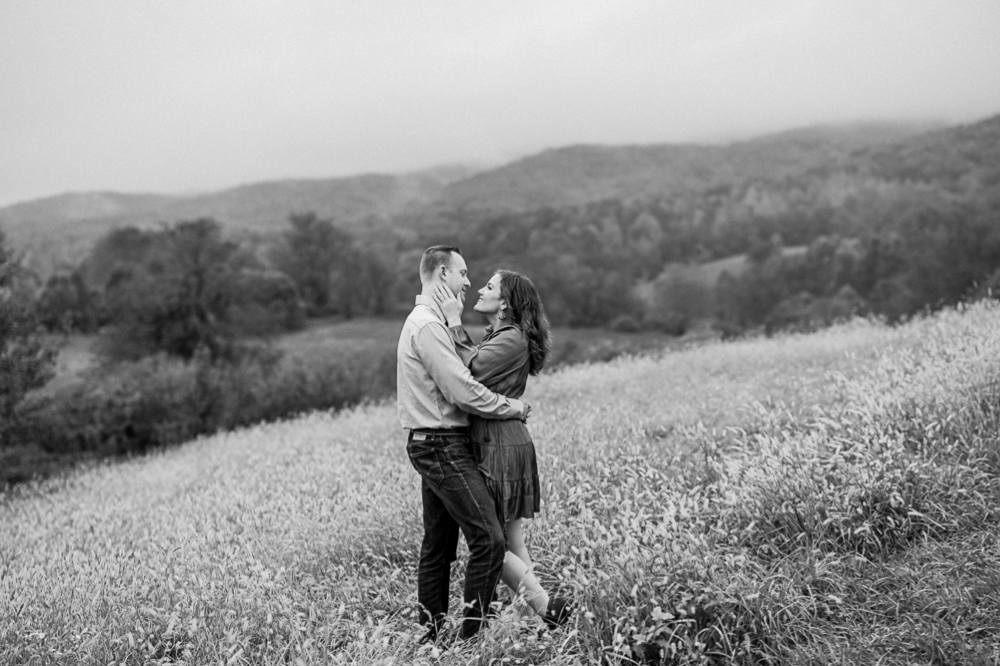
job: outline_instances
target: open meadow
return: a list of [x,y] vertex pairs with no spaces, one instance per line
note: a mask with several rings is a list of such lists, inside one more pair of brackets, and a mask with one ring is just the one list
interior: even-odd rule
[[[478,640],[446,649],[420,645],[415,606],[417,549],[421,535],[418,474],[409,466],[393,403],[378,403],[205,437],[170,450],[17,488],[0,499],[0,664],[573,664],[686,663],[791,664],[991,664],[1000,660],[1000,448],[996,442],[1000,411],[1000,306],[982,303],[894,327],[860,320],[813,334],[710,344],[675,352],[562,368],[528,382],[543,491],[543,514],[528,525],[528,540],[543,585],[573,595],[579,606],[568,627],[550,633],[505,611]],[[462,570],[453,573],[453,612],[458,612]]]

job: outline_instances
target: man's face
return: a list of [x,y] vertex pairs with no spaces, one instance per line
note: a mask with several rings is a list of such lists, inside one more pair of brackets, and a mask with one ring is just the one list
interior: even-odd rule
[[463,257],[459,254],[453,252],[451,255],[450,267],[445,266],[442,278],[445,284],[460,301],[464,302],[465,292],[470,285],[467,275],[467,268]]

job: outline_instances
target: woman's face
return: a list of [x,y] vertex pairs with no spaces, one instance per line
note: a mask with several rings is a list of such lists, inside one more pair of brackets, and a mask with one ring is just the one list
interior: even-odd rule
[[480,297],[474,306],[474,311],[487,315],[495,314],[499,312],[503,302],[501,298],[501,276],[495,273],[484,287],[479,290]]

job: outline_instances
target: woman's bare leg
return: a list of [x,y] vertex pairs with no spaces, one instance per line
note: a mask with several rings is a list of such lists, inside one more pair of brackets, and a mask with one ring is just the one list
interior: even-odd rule
[[528,567],[532,567],[532,561],[526,547],[524,535],[522,519],[518,518],[507,522],[506,529],[506,548],[520,559]]
[[501,579],[515,594],[523,590],[524,597],[528,604],[528,608],[523,610],[521,614],[532,615],[531,610],[538,614],[544,614],[548,606],[549,600],[548,595],[538,582],[531,570],[531,561],[525,545],[523,531],[520,518],[507,523],[507,545]]

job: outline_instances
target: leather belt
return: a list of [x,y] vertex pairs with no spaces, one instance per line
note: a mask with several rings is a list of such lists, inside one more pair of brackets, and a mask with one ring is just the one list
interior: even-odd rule
[[468,435],[468,427],[455,427],[453,428],[425,429],[414,429],[410,431],[411,435],[411,439],[418,441],[440,437],[456,437]]

